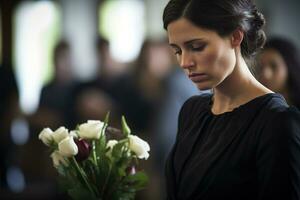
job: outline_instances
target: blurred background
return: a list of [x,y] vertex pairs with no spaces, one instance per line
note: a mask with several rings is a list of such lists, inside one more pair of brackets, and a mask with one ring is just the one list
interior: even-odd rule
[[[120,115],[125,115],[130,126],[137,135],[149,141],[151,148],[149,161],[141,162],[141,168],[145,169],[150,177],[149,186],[137,195],[137,199],[164,199],[164,160],[175,139],[177,126],[177,117],[181,106],[188,97],[210,91],[199,91],[186,77],[178,66],[169,48],[165,32],[162,27],[162,11],[168,0],[25,0],[0,0],[0,7],[0,199],[68,199],[67,195],[60,191],[56,183],[56,172],[46,148],[38,138],[39,133],[45,126],[54,130],[61,126],[65,126],[69,129],[74,129],[76,125],[90,119],[103,120],[107,111],[111,110],[111,125],[119,127]],[[260,0],[256,3],[267,19],[266,32],[268,37],[279,37],[289,41],[296,48],[288,48],[296,61],[292,66],[293,81],[289,81],[289,63],[284,61],[286,57],[280,54],[280,50],[275,50],[281,59],[278,65],[269,57],[264,59],[263,54],[258,56],[256,68],[257,77],[276,92],[281,92],[291,104],[298,106],[298,94],[291,95],[298,92],[300,70],[294,69],[299,66],[298,46],[300,46],[300,26],[298,25],[300,17],[300,0]],[[272,83],[278,79],[280,83],[273,87]],[[292,90],[286,87],[292,84]]]

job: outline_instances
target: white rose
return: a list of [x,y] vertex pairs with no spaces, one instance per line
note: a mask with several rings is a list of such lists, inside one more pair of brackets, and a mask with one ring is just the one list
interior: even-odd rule
[[53,142],[53,136],[52,138],[53,131],[49,128],[45,128],[40,132],[39,137],[39,139],[43,141],[42,142],[48,146]]
[[78,136],[76,132],[77,131],[71,130],[73,131],[70,131],[69,135],[73,137],[74,138],[78,138]]
[[86,139],[98,139],[100,138],[100,134],[102,129],[104,125],[104,122],[96,120],[88,120],[87,123],[84,123],[79,126],[79,131],[78,133],[81,138]]
[[68,130],[64,127],[63,126],[59,128],[54,132],[53,131],[52,136],[55,142],[58,144],[64,139],[69,136]]
[[111,156],[112,151],[113,147],[119,142],[116,140],[109,140],[106,145],[106,148],[109,148],[108,152],[106,154],[107,156]]
[[129,149],[134,152],[137,156],[138,158],[143,159],[143,158],[147,160],[149,156],[148,150],[149,151],[150,151],[150,147],[149,144],[137,136],[133,135],[130,135],[128,136],[129,140]]
[[72,136],[68,136],[59,143],[58,146],[59,153],[64,156],[69,157],[76,155],[78,152],[78,148],[74,141],[73,137]]
[[66,157],[65,159],[58,151],[54,151],[50,156],[52,159],[54,167],[56,167],[56,168],[60,165],[62,164],[64,166],[68,166],[69,164],[69,162]]

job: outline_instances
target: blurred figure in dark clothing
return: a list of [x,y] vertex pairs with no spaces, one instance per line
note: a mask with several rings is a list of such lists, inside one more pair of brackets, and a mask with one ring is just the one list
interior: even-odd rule
[[[171,73],[173,67],[172,65],[172,61],[167,43],[165,41],[148,39],[144,41],[141,49],[140,54],[136,62],[135,67],[134,80],[135,80],[134,84],[137,88],[138,92],[145,103],[143,110],[143,115],[140,117],[143,117],[145,122],[144,127],[149,132],[154,122],[154,118],[161,107],[162,102],[166,91],[166,80],[167,76]],[[142,115],[139,112],[138,115]]]
[[[111,95],[110,90],[110,85],[112,81],[113,83],[113,78],[109,77],[106,79],[104,75],[106,72],[102,71],[102,65],[107,64],[114,65],[116,62],[112,58],[108,52],[106,52],[106,46],[108,49],[108,41],[101,39],[101,46],[97,45],[97,54],[98,58],[101,53],[101,58],[99,60],[101,67],[99,67],[95,76],[92,80],[85,81],[77,83],[73,89],[71,94],[72,98],[72,102],[70,103],[69,108],[71,112],[70,118],[71,122],[71,127],[75,128],[77,124],[85,122],[87,120],[104,120],[106,114],[109,110],[111,113],[111,117],[115,118],[114,117],[118,111],[118,106],[115,102]],[[110,123],[116,124],[114,118]]]
[[263,50],[258,57],[258,61],[259,65],[258,70],[259,81],[274,92],[281,93],[289,104],[300,108],[300,55],[299,51],[292,41],[287,39],[279,37],[274,37],[267,41]]
[[12,147],[12,143],[10,135],[10,131],[12,122],[19,113],[18,98],[18,91],[16,82],[14,74],[11,68],[4,66],[0,66],[0,179],[1,187],[7,188],[6,176],[7,168],[11,160],[11,155],[13,150]]
[[46,86],[42,88],[40,101],[38,111],[30,119],[31,124],[39,129],[48,126],[54,129],[60,126],[68,126],[69,124],[68,118],[70,113],[68,112],[67,107],[71,100],[70,96],[72,88],[74,85],[74,81],[72,73],[71,52],[69,44],[65,41],[59,41],[56,46],[53,53],[54,67],[54,73],[53,80],[46,85]]
[[97,42],[97,49],[99,61],[99,78],[104,86],[105,84],[105,89],[112,97],[118,105],[120,113],[125,115],[128,122],[132,129],[136,131],[144,131],[146,128],[148,119],[146,111],[148,104],[143,96],[141,95],[135,82],[135,77],[133,77],[133,68],[125,63],[121,63],[115,60],[112,56],[110,52],[109,42],[103,38],[99,38]]
[[94,119],[103,120],[106,112],[110,110],[112,118],[111,125],[118,127],[120,124],[121,115],[125,115],[128,122],[132,130],[142,130],[145,126],[140,113],[143,112],[144,104],[140,97],[132,80],[131,71],[126,63],[121,63],[114,59],[111,54],[109,48],[109,43],[106,39],[98,38],[96,45],[97,49],[98,65],[98,71],[95,78],[92,80],[78,84],[73,92],[73,109],[74,113],[73,126],[88,119]]

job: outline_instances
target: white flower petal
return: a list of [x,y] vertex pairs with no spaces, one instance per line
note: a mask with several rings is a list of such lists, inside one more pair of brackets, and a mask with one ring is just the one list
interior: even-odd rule
[[78,133],[81,138],[86,139],[98,139],[100,138],[101,130],[103,129],[104,123],[100,121],[96,120],[88,120],[88,122],[86,123],[81,124],[79,127],[79,131]]
[[149,155],[148,151],[150,151],[150,147],[149,144],[137,136],[133,135],[130,135],[128,136],[129,140],[129,149],[134,152],[137,156],[138,158],[143,159],[148,159]]
[[39,137],[39,139],[43,141],[42,142],[48,146],[52,143],[53,139],[52,135],[53,133],[53,131],[49,128],[45,128],[40,132]]
[[106,156],[109,156],[110,157],[112,153],[113,147],[119,142],[116,140],[109,140],[106,145],[107,146],[105,147],[110,149],[106,152]]
[[50,156],[52,159],[54,167],[56,167],[56,168],[60,165],[62,164],[64,166],[68,166],[69,164],[68,160],[66,159],[68,158],[64,158],[58,151],[54,151]]
[[78,148],[76,144],[73,139],[73,138],[74,137],[68,136],[59,143],[58,146],[59,153],[64,156],[69,157],[76,155],[78,152]]
[[64,139],[69,136],[68,130],[64,127],[63,126],[59,128],[54,132],[53,132],[52,136],[54,140],[57,144]]

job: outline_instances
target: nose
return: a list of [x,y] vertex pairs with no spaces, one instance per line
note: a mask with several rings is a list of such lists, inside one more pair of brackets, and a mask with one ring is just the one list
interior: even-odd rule
[[195,65],[195,63],[191,56],[192,55],[190,55],[187,53],[182,53],[180,60],[180,66],[184,69],[189,69]]

